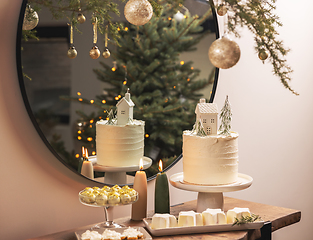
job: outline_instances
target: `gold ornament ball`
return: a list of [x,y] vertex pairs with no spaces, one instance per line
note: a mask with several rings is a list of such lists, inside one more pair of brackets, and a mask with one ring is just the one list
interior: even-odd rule
[[109,58],[110,56],[110,52],[108,48],[105,48],[103,53],[102,54],[103,57],[105,58]]
[[100,54],[100,51],[97,46],[96,46],[92,47],[92,48],[89,53],[89,54],[92,59],[96,59],[99,58]]
[[134,25],[140,26],[146,24],[151,18],[153,14],[153,9],[149,1],[145,0],[129,0],[126,4],[124,10],[124,14],[127,21]]
[[231,40],[225,36],[223,36],[223,37],[214,41],[210,47],[208,52],[209,58],[211,62],[215,67],[223,69],[227,69],[232,67],[239,61],[241,52],[239,47],[237,43]]
[[24,19],[22,29],[25,30],[31,30],[33,29],[38,25],[39,21],[39,17],[36,11],[29,7],[30,8],[26,8],[24,16]]
[[86,21],[86,17],[81,13],[79,13],[77,19],[80,24],[84,23]]
[[217,14],[220,16],[224,16],[227,12],[227,7],[226,6],[222,4],[223,5],[219,5],[217,9]]
[[267,59],[268,57],[268,55],[266,51],[265,50],[261,50],[258,55],[259,59],[263,61]]
[[72,46],[68,49],[67,54],[67,55],[70,59],[74,59],[77,55],[77,52],[74,46]]

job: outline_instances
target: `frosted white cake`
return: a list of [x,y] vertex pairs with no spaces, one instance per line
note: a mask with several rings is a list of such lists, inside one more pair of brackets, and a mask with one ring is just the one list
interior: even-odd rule
[[184,181],[189,183],[207,185],[220,185],[233,183],[237,181],[238,173],[238,133],[232,132],[229,136],[214,134],[203,136],[199,136],[191,131],[183,131],[183,169]]
[[107,120],[101,120],[96,123],[96,143],[97,159],[97,163],[101,165],[115,167],[125,167],[130,166],[139,165],[140,158],[142,158],[144,153],[144,128],[145,122],[140,120],[132,120],[132,122],[124,125],[113,125],[107,124]]

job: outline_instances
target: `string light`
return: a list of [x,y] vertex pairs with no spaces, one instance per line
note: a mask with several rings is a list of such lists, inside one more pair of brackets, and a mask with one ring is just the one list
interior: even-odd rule
[[81,94],[81,92],[77,92],[77,95],[80,96]]
[[94,121],[92,118],[90,121],[91,124],[95,122]]
[[149,136],[149,134],[145,134],[145,137],[148,138]]
[[127,83],[126,79],[123,83],[123,85],[126,85]]
[[124,30],[127,31],[128,31],[128,27],[125,27]]
[[94,100],[90,100],[90,103],[93,104],[94,102]]
[[102,103],[105,104],[106,102],[106,100],[102,100]]
[[181,61],[180,64],[183,65],[184,65],[184,61]]
[[119,100],[118,96],[114,98],[116,99],[114,100]]
[[189,83],[190,79],[190,78],[188,78],[187,80]]
[[174,89],[176,89],[176,86],[173,86]]
[[118,95],[118,98],[121,98],[121,95]]
[[77,133],[80,134],[83,132],[80,130],[79,129]]
[[77,154],[75,156],[76,158],[80,158],[78,157],[81,155]]
[[92,151],[92,155],[96,155],[96,152],[94,151]]
[[83,101],[83,99],[81,98],[77,99],[80,101]]
[[83,138],[80,136],[78,136],[77,139],[80,140]]
[[89,142],[93,140],[93,138],[92,137],[88,137],[87,140],[88,142],[89,140]]

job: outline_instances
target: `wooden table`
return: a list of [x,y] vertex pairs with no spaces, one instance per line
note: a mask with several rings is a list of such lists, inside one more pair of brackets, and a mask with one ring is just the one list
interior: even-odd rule
[[[216,240],[220,239],[227,240],[252,240],[256,239],[269,240],[271,239],[271,233],[281,228],[291,225],[300,221],[301,215],[300,211],[291,209],[262,204],[228,197],[224,197],[224,212],[235,207],[246,207],[250,209],[250,211],[259,216],[266,222],[262,229],[246,231],[239,231],[216,233],[195,234],[189,235],[168,236],[162,237],[153,237],[153,239],[171,240],[174,239],[187,239]],[[43,240],[50,240],[54,239],[61,240],[76,240],[75,231],[89,229],[96,224],[65,231],[44,236],[32,239]],[[196,200],[171,207],[171,214],[176,215],[181,211],[190,210],[196,210]],[[124,218],[115,219],[114,222],[128,226],[140,226],[144,227],[143,221],[131,221],[128,216]],[[153,214],[152,212],[147,215],[151,217]]]

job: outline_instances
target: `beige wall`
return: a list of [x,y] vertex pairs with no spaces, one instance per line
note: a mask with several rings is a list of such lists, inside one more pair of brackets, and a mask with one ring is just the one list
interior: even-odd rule
[[[278,1],[277,12],[285,26],[280,29],[281,37],[292,50],[287,59],[294,70],[292,85],[301,95],[296,97],[283,88],[278,79],[272,75],[270,65],[261,63],[254,52],[252,36],[246,30],[242,31],[243,38],[236,40],[242,51],[241,61],[234,68],[221,71],[216,97],[217,104],[221,107],[227,93],[233,108],[233,129],[240,133],[240,172],[248,174],[254,178],[253,184],[249,189],[226,195],[268,204],[298,209],[302,210],[302,222],[273,234],[275,239],[312,239],[308,234],[311,224],[310,217],[313,213],[313,197],[311,184],[313,180],[311,172],[313,150],[312,146],[313,98],[311,91],[313,83],[311,79],[313,72],[311,55],[313,51],[310,11],[313,6],[311,2],[299,0],[296,6],[293,0]],[[25,110],[19,90],[15,62],[15,44],[17,21],[21,1],[0,0],[0,7],[0,124],[2,128],[0,139],[0,178],[1,199],[0,204],[0,225],[1,239],[24,239],[93,223],[103,220],[103,213],[100,209],[85,207],[79,203],[77,195],[78,191],[91,184],[89,181],[77,176],[58,162],[41,141],[34,129]],[[195,194],[171,188],[172,204],[195,198]],[[153,181],[149,185],[149,209],[153,207]],[[114,208],[117,217],[129,212],[129,206],[125,209]],[[167,173],[181,172],[181,163]]]

